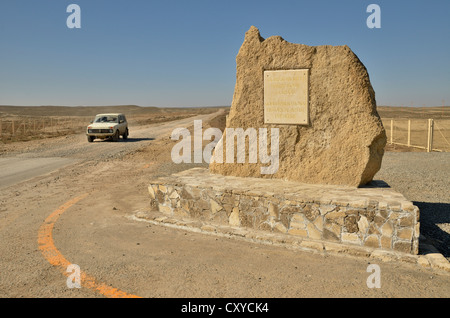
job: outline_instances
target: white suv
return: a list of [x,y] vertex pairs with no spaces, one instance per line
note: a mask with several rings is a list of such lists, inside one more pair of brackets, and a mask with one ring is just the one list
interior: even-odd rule
[[109,113],[107,114],[100,114],[96,115],[93,121],[88,125],[86,133],[89,142],[93,142],[95,138],[105,139],[108,138],[112,138],[113,141],[118,141],[121,135],[123,139],[127,139],[129,134],[128,129],[128,124],[125,115],[121,113]]

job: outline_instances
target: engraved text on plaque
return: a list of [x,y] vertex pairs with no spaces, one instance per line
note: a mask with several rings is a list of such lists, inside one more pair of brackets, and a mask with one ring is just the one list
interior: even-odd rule
[[264,71],[264,122],[268,124],[284,124],[305,125],[309,124],[308,116],[309,108],[309,69],[299,69],[297,70],[284,70]]

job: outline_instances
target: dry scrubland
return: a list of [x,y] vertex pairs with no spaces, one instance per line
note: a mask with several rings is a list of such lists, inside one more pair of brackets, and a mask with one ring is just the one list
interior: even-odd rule
[[377,106],[377,110],[381,118],[407,118],[425,119],[429,118],[436,119],[450,119],[450,106],[426,107],[404,107],[382,106]]
[[[142,107],[131,105],[127,106],[96,106],[83,107],[43,106],[36,107],[16,106],[0,106],[0,145],[20,141],[28,141],[80,133],[84,133],[86,127],[96,114],[103,112],[121,112],[125,113],[131,126],[145,125],[170,121],[186,118],[200,114],[206,114],[214,112],[218,107],[184,108],[172,108]],[[450,106],[440,107],[402,107],[378,106],[378,112],[383,122],[388,138],[387,151],[398,152],[425,152],[425,149],[410,147],[389,143],[391,131],[391,119],[394,119],[394,143],[407,144],[407,136],[408,120],[411,120],[411,144],[416,146],[425,147],[427,143],[427,119],[433,119],[435,124],[433,143],[433,149],[438,149],[450,153]],[[225,116],[212,121],[212,126],[224,130],[225,126]]]
[[10,106],[0,106],[0,141],[4,143],[9,143],[19,141],[24,141],[61,136],[85,132],[86,127],[96,114],[100,113],[115,112],[121,112],[125,113],[131,126],[151,124],[176,120],[191,117],[198,114],[205,114],[214,112],[217,108],[167,108],[147,107],[131,106],[129,106],[74,107],[54,106],[24,107]]
[[[122,112],[126,114],[131,125],[142,125],[170,121],[189,117],[199,114],[205,114],[213,112],[216,108],[212,107],[194,108],[165,108],[130,106],[74,107],[54,106],[25,107],[10,106],[0,106],[0,142],[7,143],[61,136],[70,134],[83,133],[87,125],[98,112]],[[431,107],[423,108],[379,106],[378,111],[382,119],[389,141],[390,133],[390,120],[394,118],[394,142],[407,144],[407,131],[408,119],[411,119],[411,144],[424,147],[427,141],[427,119],[434,119],[435,125],[433,148],[441,149],[450,153],[450,106],[440,107]],[[387,151],[402,151],[423,152],[423,149],[405,147],[400,145],[387,145]],[[217,119],[217,128],[223,129],[225,125],[225,118]]]
[[[86,127],[96,114],[103,112],[121,112],[125,113],[131,126],[151,124],[176,120],[190,117],[195,115],[213,113],[217,107],[187,108],[173,108],[141,107],[131,106],[70,107],[58,106],[41,106],[37,107],[15,106],[0,106],[0,145],[20,141],[28,141],[80,133],[84,133]],[[450,153],[450,106],[440,107],[402,107],[378,106],[378,112],[383,121],[388,138],[387,151],[398,152],[426,152],[423,149],[394,144],[389,144],[391,129],[390,122],[394,118],[394,142],[407,144],[407,136],[408,120],[411,120],[411,145],[425,147],[427,143],[427,119],[434,119],[435,126],[434,130],[433,147]],[[216,128],[225,129],[225,117],[214,119],[211,126]]]

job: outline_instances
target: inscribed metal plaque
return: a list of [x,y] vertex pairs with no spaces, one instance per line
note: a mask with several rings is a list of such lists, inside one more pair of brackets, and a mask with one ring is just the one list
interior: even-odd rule
[[284,124],[305,125],[309,124],[309,69],[299,69],[297,70],[284,70],[264,71],[264,122],[268,124]]

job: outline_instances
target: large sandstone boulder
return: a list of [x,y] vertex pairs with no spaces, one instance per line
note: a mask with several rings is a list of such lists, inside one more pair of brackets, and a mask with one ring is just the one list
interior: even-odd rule
[[[370,182],[380,168],[386,142],[386,134],[376,109],[375,93],[371,85],[366,68],[348,46],[311,46],[289,43],[279,36],[274,36],[264,39],[260,36],[259,30],[252,26],[246,33],[244,41],[236,58],[237,66],[236,82],[232,105],[227,120],[226,128],[253,128],[258,129],[263,127],[279,129],[279,167],[275,174],[261,174],[262,162],[248,163],[211,162],[209,168],[211,173],[247,177],[275,178],[309,183],[360,186]],[[290,70],[292,69],[309,69],[309,124],[303,125],[264,124],[264,70]],[[219,144],[226,145],[226,129]],[[225,151],[225,147],[218,147],[216,151]]]

